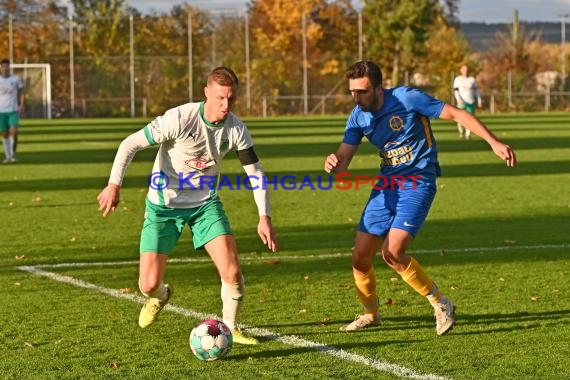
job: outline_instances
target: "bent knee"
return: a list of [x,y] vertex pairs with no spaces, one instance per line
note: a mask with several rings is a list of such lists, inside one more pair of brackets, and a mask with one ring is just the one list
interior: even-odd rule
[[405,251],[406,250],[397,250],[383,249],[381,252],[382,257],[386,264],[397,271],[401,271],[405,269],[409,263],[409,258]]
[[161,281],[157,279],[153,278],[139,278],[139,290],[144,294],[148,294],[152,293],[157,290],[160,285]]

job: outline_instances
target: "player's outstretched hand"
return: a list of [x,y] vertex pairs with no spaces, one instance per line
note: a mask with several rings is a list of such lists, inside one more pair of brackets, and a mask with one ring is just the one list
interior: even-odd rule
[[497,141],[497,142],[491,145],[494,153],[501,159],[505,161],[508,167],[514,167],[516,164],[516,156],[514,150],[510,146]]
[[258,225],[258,233],[263,243],[268,247],[270,251],[275,252],[278,250],[278,245],[276,235],[269,216],[261,216]]
[[324,165],[324,170],[328,173],[330,173],[334,171],[334,170],[337,166],[339,162],[339,161],[338,157],[334,154],[330,154],[326,159]]
[[108,184],[99,194],[97,197],[97,200],[99,204],[99,211],[103,211],[103,217],[106,217],[110,212],[115,211],[120,199],[120,186],[115,184]]

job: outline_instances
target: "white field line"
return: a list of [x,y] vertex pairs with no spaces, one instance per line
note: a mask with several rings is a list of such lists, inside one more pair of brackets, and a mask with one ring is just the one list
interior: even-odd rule
[[[570,244],[559,244],[557,245],[536,245],[514,246],[480,247],[442,249],[447,253],[479,253],[497,251],[530,250],[537,249],[559,249],[570,248]],[[241,261],[282,260],[326,259],[328,258],[349,257],[351,253],[331,253],[333,254],[310,255],[288,256],[274,255],[276,256],[265,256],[264,254],[256,256],[245,256],[241,257]],[[97,262],[46,264],[35,265],[34,268],[54,268],[104,266],[138,265],[139,260],[130,260],[132,261],[111,262]],[[209,262],[212,260],[204,253],[203,257],[168,259],[169,264],[176,263]],[[425,249],[423,250],[410,250],[409,254],[428,253],[436,253],[441,252],[441,249]]]
[[[355,354],[330,346],[316,342],[311,341],[292,335],[283,335],[264,329],[242,325],[257,336],[294,346],[309,348],[317,351],[343,360],[355,362],[385,373],[404,378],[426,380],[447,380],[447,378],[433,374],[423,374],[412,369],[400,365],[382,361]],[[59,282],[66,283],[71,285],[96,291],[114,297],[126,299],[135,302],[140,303],[144,303],[144,298],[140,296],[121,292],[115,289],[107,288],[90,283],[68,276],[42,270],[34,266],[18,266],[17,269],[37,275],[46,277]],[[213,318],[220,319],[218,316],[199,312],[168,304],[165,309],[185,316],[197,319],[202,319]]]

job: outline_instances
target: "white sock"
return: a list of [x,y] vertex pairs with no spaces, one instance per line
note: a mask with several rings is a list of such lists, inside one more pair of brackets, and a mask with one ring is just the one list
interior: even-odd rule
[[[165,286],[163,282],[161,282],[157,288],[157,289],[150,293],[145,293],[141,291],[141,293],[147,297],[152,298],[156,298],[162,301],[166,299],[168,295],[166,286]],[[139,283],[139,290],[140,288],[140,281]]]
[[13,137],[11,136],[9,137],[5,137],[3,138],[3,142],[4,150],[6,158],[9,158],[13,156]]
[[234,330],[237,326],[236,318],[243,299],[244,287],[244,279],[242,275],[240,283],[228,283],[222,280],[221,291],[221,297],[223,305],[222,316],[223,314],[223,322],[227,325],[230,330]]

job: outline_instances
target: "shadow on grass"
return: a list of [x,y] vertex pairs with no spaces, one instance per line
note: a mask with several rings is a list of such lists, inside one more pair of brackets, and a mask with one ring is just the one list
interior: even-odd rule
[[[570,324],[570,310],[558,310],[556,311],[538,312],[534,313],[526,312],[507,313],[503,314],[459,315],[455,326],[448,336],[458,335],[458,336],[491,334],[503,332],[509,333],[524,330],[530,330],[540,328],[551,322],[555,325]],[[434,326],[433,316],[420,317],[414,316],[402,317],[383,318],[382,326],[368,328],[364,330],[349,333],[356,343],[346,343],[319,347],[325,351],[331,349],[348,349],[358,347],[375,347],[379,345],[386,346],[393,344],[411,344],[425,341],[425,339],[387,340],[364,343],[357,337],[373,334],[378,332],[385,336],[385,332],[389,330],[396,331],[426,329],[433,330]],[[330,334],[348,334],[341,331],[328,331],[332,326],[336,329],[337,325],[341,326],[352,322],[352,320],[335,320],[323,327],[323,331],[310,332],[304,331],[303,336]],[[277,329],[285,327],[311,327],[319,324],[313,323],[287,323],[262,326],[268,329]],[[285,356],[288,352],[295,354],[302,352],[313,352],[315,349],[303,348],[274,351],[275,356]],[[477,329],[477,331],[461,331],[463,325],[469,325],[470,330]],[[503,328],[501,324],[509,324]],[[274,355],[266,351],[264,354]]]
[[[490,164],[468,164],[443,167],[441,180],[448,178],[491,177],[513,177],[533,175],[561,174],[570,173],[568,163],[563,161],[526,162],[514,169],[509,169],[501,162]],[[63,178],[53,179],[36,179],[0,181],[0,192],[59,190],[77,190],[100,189],[107,183],[108,175],[97,177]],[[290,170],[266,172],[269,181],[278,180],[276,184],[268,183],[267,188],[272,191],[298,190],[305,179],[310,179],[314,190],[319,192],[319,185],[325,189],[330,188],[334,191],[337,183],[330,179],[328,174],[321,170],[303,171]],[[110,166],[114,158],[114,152],[108,151],[93,152],[75,163],[86,163],[107,162]],[[132,176],[127,175],[122,188],[143,188],[148,187],[148,176]],[[353,179],[357,176],[374,176],[377,172],[373,169],[355,169],[349,171],[350,176],[345,176],[344,181]],[[227,174],[231,187],[225,181],[220,190],[225,191],[237,190],[236,182],[238,178],[236,174]],[[137,159],[138,162],[145,161],[149,163],[149,173],[156,152],[148,151],[142,151]],[[61,153],[55,153],[55,157],[45,158],[52,163],[58,163],[58,160],[66,160],[65,155]],[[184,188],[189,188],[183,180],[169,178],[172,181],[179,181],[178,185]],[[18,165],[30,164],[26,160],[26,155],[22,156]],[[242,184],[245,177],[245,173],[239,173],[239,179]],[[304,190],[311,190],[311,185],[304,184]]]
[[[340,350],[348,350],[354,348],[376,348],[379,346],[402,345],[406,345],[425,341],[424,340],[414,339],[408,339],[406,340],[384,340],[376,342],[362,342],[335,344],[328,345],[324,344],[310,348],[306,347],[296,347],[284,349],[266,349],[260,352],[240,354],[235,350],[223,361],[240,360],[246,360],[250,357],[261,358],[275,358],[301,355],[309,353],[314,353],[318,351],[325,352],[337,352]],[[327,375],[329,376],[333,375],[330,371]],[[269,341],[262,338],[261,341]],[[376,360],[382,362],[381,358]],[[303,336],[307,335],[304,331]]]
[[[423,264],[429,267],[438,266],[480,264],[499,264],[519,262],[563,262],[568,260],[569,244],[567,232],[567,215],[538,215],[526,217],[514,217],[506,221],[495,218],[485,218],[438,221],[428,221],[415,242],[411,246],[409,253],[420,259]],[[286,275],[301,278],[307,273],[323,274],[350,269],[350,253],[354,243],[355,223],[329,225],[277,227],[281,252],[270,253],[255,233],[255,225],[247,229],[234,229],[242,262],[248,264],[248,272],[253,273],[258,277]],[[24,244],[20,241],[6,242],[2,249],[6,254],[2,260],[4,265],[30,265],[49,262],[83,262],[136,260],[138,249],[138,232],[141,226],[133,224],[133,237],[128,240],[110,240],[102,234],[100,242],[96,237],[86,238],[83,247],[77,247],[77,243],[62,242],[28,241]],[[195,253],[186,228],[171,258],[206,258],[202,252]],[[24,262],[14,261],[15,255],[26,255],[28,259]],[[379,269],[386,266],[378,255],[375,262]],[[299,260],[286,258],[293,255],[303,257],[302,266]],[[323,258],[318,255],[338,253],[342,255]],[[66,223],[60,223],[63,232],[67,227]],[[557,246],[551,250],[548,245]],[[269,265],[272,269],[266,274]],[[97,206],[93,204],[94,211]]]

